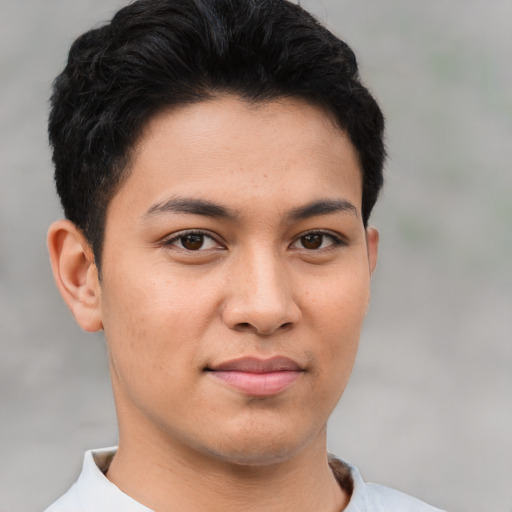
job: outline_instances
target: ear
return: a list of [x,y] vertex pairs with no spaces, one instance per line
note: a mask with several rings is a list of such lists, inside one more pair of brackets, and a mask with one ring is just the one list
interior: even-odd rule
[[71,222],[67,220],[60,220],[53,223],[49,228],[47,240],[53,274],[58,288],[65,302],[72,312],[78,324],[86,331],[93,332],[102,329],[101,306],[101,291],[97,268],[95,264],[92,249],[80,230]]
[[377,263],[378,255],[379,237],[379,233],[376,229],[372,227],[367,227],[366,232],[367,248],[369,265],[370,275],[372,275],[376,267]]

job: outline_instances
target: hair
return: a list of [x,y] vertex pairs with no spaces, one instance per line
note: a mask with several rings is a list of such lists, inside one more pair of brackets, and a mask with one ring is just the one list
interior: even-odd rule
[[285,97],[297,97],[323,106],[334,115],[337,123],[348,135],[359,156],[362,173],[362,216],[365,227],[383,183],[383,168],[385,157],[383,115],[375,100],[360,81],[355,55],[347,44],[335,36],[300,6],[285,0],[139,0],[118,11],[110,23],[83,34],[72,44],[65,69],[54,81],[48,130],[55,168],[56,187],[66,216],[81,230],[91,246],[99,270],[108,204],[128,174],[131,154],[149,119],[166,108],[200,102],[226,93],[237,95],[250,102],[262,102]]

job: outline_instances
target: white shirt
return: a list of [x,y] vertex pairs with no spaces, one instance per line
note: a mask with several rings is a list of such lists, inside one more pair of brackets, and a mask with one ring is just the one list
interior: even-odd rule
[[[116,452],[116,446],[99,450],[87,451],[84,458],[83,469],[78,479],[68,491],[44,512],[151,512],[151,510],[124,493],[106,478],[104,474]],[[384,486],[365,482],[355,467],[348,465],[353,485],[353,492],[349,503],[343,512],[443,512],[403,493]]]

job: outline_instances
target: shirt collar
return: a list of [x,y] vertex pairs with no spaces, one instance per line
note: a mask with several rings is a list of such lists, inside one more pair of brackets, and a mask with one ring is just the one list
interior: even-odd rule
[[106,478],[105,474],[116,452],[117,447],[86,451],[82,471],[76,484],[77,499],[80,504],[83,504],[83,508],[89,510],[102,510],[114,512],[118,511],[127,512],[151,512],[151,510],[138,502],[123,492],[115,485]]
[[[117,450],[116,446],[112,447],[88,451],[85,453],[82,471],[74,489],[77,500],[85,509],[114,512],[120,511],[125,512],[151,512],[151,510],[124,493],[114,484],[107,479],[105,475]],[[360,510],[360,497],[365,483],[356,468],[334,457],[330,457],[329,464],[341,487],[351,495],[350,501],[344,512],[356,512]]]

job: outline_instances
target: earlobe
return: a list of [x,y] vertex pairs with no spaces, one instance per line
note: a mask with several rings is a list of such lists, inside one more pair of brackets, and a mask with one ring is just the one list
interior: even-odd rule
[[378,254],[379,238],[379,234],[378,230],[372,227],[368,227],[366,230],[367,247],[370,275],[372,275],[375,269],[377,264]]
[[92,251],[87,241],[79,229],[71,222],[67,220],[60,220],[55,222],[50,226],[47,240],[53,274],[58,288],[64,300],[72,312],[78,324],[86,331],[94,332],[102,329],[101,308],[101,291],[97,269]]

